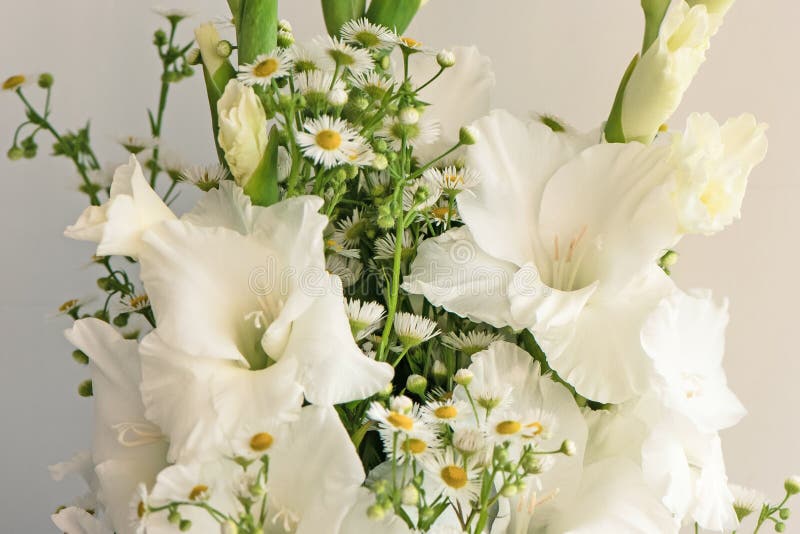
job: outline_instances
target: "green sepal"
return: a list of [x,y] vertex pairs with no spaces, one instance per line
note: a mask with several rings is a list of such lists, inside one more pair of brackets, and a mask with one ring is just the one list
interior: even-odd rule
[[270,132],[267,146],[261,161],[259,165],[247,182],[244,187],[244,192],[250,197],[253,204],[260,206],[269,206],[278,202],[279,198],[278,177],[278,151],[280,135],[276,127],[273,126]]
[[327,30],[330,35],[334,36],[338,35],[341,28],[348,21],[364,17],[366,6],[366,0],[321,0],[323,13]]
[[670,0],[641,0],[641,4],[645,18],[645,26],[642,49],[642,54],[644,54],[656,40],[659,34],[660,28],[670,4]]
[[607,142],[612,143],[624,143],[626,140],[622,124],[622,107],[626,88],[632,74],[639,59],[638,53],[632,60],[626,70],[621,81],[607,122],[605,128],[605,137]]
[[278,0],[240,0],[241,19],[238,25],[238,56],[240,65],[251,63],[261,54],[272,52],[277,45]]
[[385,26],[401,35],[407,29],[413,19],[421,4],[421,0],[372,0],[366,15],[371,22]]
[[224,152],[219,145],[218,139],[219,125],[217,104],[223,93],[228,82],[236,76],[236,71],[227,59],[212,77],[209,72],[204,63],[203,70],[212,122],[212,128],[214,141],[220,163],[227,168],[227,163],[224,156]]

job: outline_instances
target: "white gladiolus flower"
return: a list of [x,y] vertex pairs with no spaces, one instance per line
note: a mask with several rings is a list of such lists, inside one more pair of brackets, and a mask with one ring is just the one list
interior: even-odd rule
[[166,465],[166,444],[159,429],[146,418],[139,386],[141,381],[140,358],[136,341],[126,340],[109,324],[97,319],[90,318],[76,321],[71,329],[66,332],[66,339],[89,356],[96,410],[92,450],[92,458],[99,481],[98,498],[104,507],[108,518],[116,533],[131,534],[135,531],[130,523],[129,504],[140,484],[152,485],[158,472]]
[[468,165],[480,173],[481,179],[467,194],[457,196],[459,213],[466,226],[450,230],[441,236],[423,241],[403,287],[410,293],[422,294],[433,304],[477,322],[485,322],[497,327],[530,328],[553,369],[583,396],[603,402],[622,402],[647,389],[653,371],[639,341],[640,326],[651,308],[671,290],[672,283],[655,262],[678,238],[678,224],[667,185],[673,170],[664,160],[668,147],[644,146],[638,143],[592,145],[593,137],[554,132],[537,120],[525,123],[504,112],[495,112],[475,123],[483,141],[467,149]]
[[109,200],[101,206],[90,206],[86,208],[75,223],[67,228],[64,233],[69,238],[94,242],[98,243],[97,256],[120,255],[138,258],[142,233],[152,226],[163,221],[172,220],[176,217],[148,183],[135,156],[131,155],[129,163],[116,169],[111,186]]
[[92,459],[92,455],[90,451],[81,451],[68,460],[60,463],[48,466],[49,471],[52,479],[56,481],[62,481],[66,477],[74,474],[80,476],[84,481],[88,488],[87,493],[75,500],[74,505],[84,509],[96,510],[100,504],[97,498],[97,493],[99,489],[99,481],[94,469],[94,463]]
[[50,516],[53,522],[61,532],[68,534],[114,534],[113,528],[112,530],[100,519],[81,508],[75,507],[67,507]]
[[236,80],[230,80],[217,104],[219,123],[218,142],[223,151],[230,170],[238,184],[244,186],[260,164],[268,142],[265,112],[258,97],[253,89]]
[[265,208],[254,206],[235,184],[227,183],[208,193],[192,212],[180,220],[153,229],[146,235],[146,250],[141,259],[141,275],[159,327],[142,341],[143,375],[142,391],[149,415],[170,437],[170,457],[191,460],[217,453],[238,428],[254,422],[292,419],[301,406],[303,395],[310,403],[328,405],[364,398],[381,390],[392,378],[392,367],[365,357],[353,340],[341,295],[335,290],[337,285],[326,271],[321,237],[328,220],[317,212],[323,201],[316,197],[297,197]]
[[678,171],[675,178],[673,196],[682,231],[686,233],[712,234],[721,230],[739,217],[749,175],[754,166],[763,160],[767,151],[766,124],[758,123],[752,115],[746,114],[729,120],[721,127],[710,115],[693,113],[688,119],[685,132],[673,134],[671,161]]
[[747,412],[738,399],[728,387],[722,364],[725,330],[728,322],[727,303],[720,306],[715,305],[709,294],[690,295],[678,292],[661,301],[644,324],[641,336],[643,347],[652,360],[659,377],[656,389],[666,407],[682,414],[689,419],[703,432],[714,432],[735,425]]
[[638,61],[627,84],[622,102],[622,129],[626,139],[650,143],[662,124],[668,120],[680,103],[685,92],[705,59],[705,53],[710,44],[710,39],[715,31],[704,5],[689,6],[684,0],[672,0],[661,25],[658,37]]

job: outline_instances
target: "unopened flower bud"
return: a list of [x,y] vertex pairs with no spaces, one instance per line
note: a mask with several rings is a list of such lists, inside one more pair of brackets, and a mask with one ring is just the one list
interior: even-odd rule
[[199,48],[191,48],[186,54],[185,59],[189,65],[199,65],[202,61],[200,50]]
[[378,211],[377,223],[379,227],[384,229],[388,229],[393,227],[395,222],[394,217],[392,214],[391,207],[389,204],[383,204],[379,206]]
[[433,375],[439,378],[443,378],[446,377],[448,372],[445,364],[439,360],[437,360],[433,363],[431,371]]
[[434,510],[432,508],[428,507],[424,507],[420,512],[420,517],[421,521],[426,523],[430,522],[433,518],[434,514]]
[[72,352],[72,357],[75,362],[84,365],[88,365],[89,361],[89,357],[82,351],[77,349]]
[[501,493],[504,497],[511,497],[515,495],[517,493],[518,489],[516,485],[512,484],[511,484],[502,488]]
[[564,440],[560,448],[561,453],[567,456],[574,456],[577,451],[576,444],[571,440]]
[[388,148],[388,143],[383,139],[379,138],[374,141],[373,146],[374,150],[378,152],[384,152],[389,149]]
[[293,29],[290,22],[289,21],[285,19],[281,19],[278,23],[278,30],[281,31],[287,32],[291,32],[294,30]]
[[22,159],[24,156],[24,150],[18,146],[14,146],[7,151],[7,156],[10,160],[15,161]]
[[407,107],[400,110],[398,116],[400,123],[406,125],[412,125],[417,124],[420,118],[420,114],[415,108],[411,107]]
[[87,379],[79,384],[78,389],[78,394],[82,397],[91,397],[93,394],[93,386],[91,380]]
[[417,374],[413,374],[408,377],[406,384],[407,389],[412,392],[420,396],[424,395],[427,387],[427,379],[423,376]]
[[163,30],[159,29],[154,32],[154,38],[153,43],[157,46],[162,46],[167,44],[167,38],[166,34]]
[[38,79],[38,84],[40,88],[47,89],[52,87],[54,80],[53,76],[49,73],[42,73]]
[[463,126],[459,131],[459,142],[464,145],[472,145],[477,143],[480,139],[480,135],[477,129],[473,127],[469,126]]
[[348,99],[348,94],[344,89],[340,88],[335,88],[328,91],[326,97],[329,104],[336,107],[343,106],[347,103]]
[[786,493],[790,495],[794,495],[800,492],[800,476],[796,475],[790,477],[785,481],[784,486]]
[[419,491],[413,485],[409,485],[402,489],[401,500],[404,505],[411,506],[415,506],[419,501]]
[[791,512],[789,508],[781,508],[779,511],[779,516],[782,520],[786,520],[790,518]]
[[662,267],[667,268],[674,266],[677,262],[679,258],[679,254],[673,250],[668,250],[661,258],[659,263]]
[[168,521],[172,524],[179,524],[182,518],[179,512],[175,509],[171,509],[169,512],[168,517]]
[[449,50],[443,49],[436,55],[436,60],[440,67],[445,68],[449,68],[455,65],[456,59],[455,54]]
[[363,97],[358,97],[352,100],[352,104],[357,110],[362,111],[366,110],[369,105],[369,100]]
[[469,385],[472,381],[474,377],[474,373],[468,369],[459,369],[454,376],[454,380],[457,384],[465,387]]
[[373,159],[371,165],[373,169],[380,171],[385,170],[388,166],[388,162],[387,157],[382,154],[376,154]]
[[221,525],[221,534],[238,534],[239,530],[235,522],[231,520],[227,520],[226,522]]
[[179,529],[181,532],[185,532],[190,530],[192,526],[192,522],[189,520],[181,520],[179,524]]
[[233,48],[230,42],[226,40],[220,40],[216,45],[215,50],[218,56],[222,58],[228,58],[232,53]]
[[404,413],[408,412],[412,409],[413,405],[413,401],[405,395],[400,395],[393,398],[391,402],[391,410],[398,413]]
[[277,39],[277,45],[281,48],[290,48],[294,44],[295,40],[294,36],[291,32],[283,31],[282,30],[278,32]]
[[785,532],[786,525],[782,522],[777,522],[774,527],[775,531],[780,533]]
[[388,383],[385,388],[379,392],[379,395],[383,397],[388,397],[392,394],[393,390],[393,383]]

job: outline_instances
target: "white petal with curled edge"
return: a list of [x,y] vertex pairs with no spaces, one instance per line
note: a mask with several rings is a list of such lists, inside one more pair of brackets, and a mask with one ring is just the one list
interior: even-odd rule
[[251,233],[253,229],[254,209],[250,199],[236,183],[228,180],[220,183],[218,189],[212,189],[206,193],[202,197],[190,212],[181,217],[182,220],[198,226],[213,227],[218,226],[234,230],[243,235]]
[[53,522],[64,534],[113,534],[113,530],[109,529],[103,522],[93,515],[80,508],[74,507],[67,507],[50,516]]
[[462,317],[467,317],[476,322],[485,322],[497,327],[511,325],[517,328],[522,328],[527,325],[516,323],[512,315],[508,291],[518,269],[514,264],[496,259],[484,252],[476,243],[466,226],[448,231],[440,236],[422,241],[408,275],[404,279],[402,289],[413,294],[421,294],[435,306],[440,306]]

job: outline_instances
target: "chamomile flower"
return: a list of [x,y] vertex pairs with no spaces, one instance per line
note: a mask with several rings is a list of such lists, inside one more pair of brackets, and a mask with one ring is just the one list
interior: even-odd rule
[[430,222],[435,226],[446,226],[455,221],[460,221],[460,216],[456,205],[452,204],[446,199],[442,198],[426,212],[426,214]]
[[130,503],[129,520],[134,529],[135,534],[145,534],[147,527],[147,520],[149,513],[149,496],[147,488],[144,483],[140,483],[136,488],[135,494]]
[[482,408],[485,413],[490,413],[495,410],[506,408],[511,403],[511,399],[510,395],[512,390],[511,386],[505,383],[497,382],[499,383],[487,383],[479,387],[473,386],[470,387],[470,392],[478,407]]
[[186,167],[186,163],[180,154],[172,150],[166,150],[162,148],[159,153],[159,165],[168,175],[173,181],[180,181],[182,172]]
[[383,404],[377,401],[373,402],[367,413],[367,417],[377,423],[379,430],[386,431],[391,433],[398,432],[403,434],[412,435],[421,432],[428,432],[430,431],[419,415],[419,406],[413,403],[410,409],[402,409],[405,407],[396,405],[394,398],[390,408],[386,408]]
[[334,254],[327,257],[326,262],[326,270],[330,273],[339,277],[343,288],[348,288],[357,282],[363,271],[363,264],[358,259],[346,257],[338,254]]
[[304,126],[305,131],[297,133],[297,140],[305,155],[316,163],[328,168],[343,164],[362,165],[368,164],[372,152],[362,137],[345,120],[325,115],[319,118],[307,120]]
[[738,519],[740,521],[754,512],[759,512],[764,504],[767,502],[767,497],[761,492],[754,489],[744,487],[734,484],[730,484],[729,488],[734,498],[733,506]]
[[269,453],[276,440],[282,439],[282,427],[280,422],[277,421],[272,424],[265,424],[258,426],[249,425],[237,432],[231,443],[231,447],[234,457],[242,458],[249,461],[256,460]]
[[207,191],[217,188],[221,182],[230,178],[230,173],[223,165],[217,163],[203,166],[193,166],[183,169],[181,176],[182,181],[189,183],[197,187],[203,191]]
[[494,342],[504,339],[502,335],[481,330],[475,330],[468,332],[449,332],[442,336],[442,343],[447,346],[461,352],[467,356],[471,355],[486,349]]
[[280,146],[278,149],[278,181],[282,182],[286,180],[290,174],[293,162],[291,156],[286,148]]
[[319,99],[320,102],[325,102],[327,94],[331,89],[345,89],[345,85],[339,78],[334,82],[332,73],[321,71],[309,71],[298,74],[295,78],[296,89],[301,94],[308,99]]
[[373,71],[360,74],[357,76],[351,76],[351,84],[356,87],[374,99],[381,99],[393,85],[392,79],[386,75]]
[[[376,239],[374,246],[374,258],[380,260],[390,260],[394,257],[396,244],[396,237],[392,232]],[[410,232],[405,232],[403,237],[402,250],[401,254],[403,258],[409,257],[413,250],[413,241]]]
[[480,455],[491,450],[485,432],[479,428],[463,426],[455,429],[452,438],[453,447],[463,455],[465,456]]
[[88,303],[88,299],[82,299],[74,298],[66,301],[59,305],[57,309],[57,315],[68,315],[73,316],[77,314],[81,307]]
[[295,73],[305,73],[320,70],[326,70],[327,63],[327,59],[323,54],[321,49],[313,43],[309,44],[303,44],[295,43],[292,47],[288,49],[287,56],[292,62]]
[[358,209],[354,209],[353,214],[341,220],[336,222],[334,235],[338,241],[349,247],[358,247],[362,237],[369,223],[365,220],[361,218],[361,215]]
[[552,436],[556,426],[556,420],[551,413],[540,410],[533,410],[529,413],[522,414],[512,409],[502,409],[492,411],[486,420],[486,429],[489,440],[498,445],[508,442],[523,444],[537,442],[548,439]]
[[440,425],[446,425],[454,428],[472,420],[474,424],[474,416],[469,406],[466,402],[453,398],[428,402],[422,410],[422,415],[424,420],[431,424]]
[[[436,185],[432,185],[426,182],[421,179],[417,179],[406,186],[403,191],[403,207],[405,211],[409,211],[413,209],[422,210],[429,208],[435,205],[439,199],[441,194],[441,190]],[[424,190],[424,195],[421,194]]]
[[424,43],[416,39],[407,36],[399,37],[398,44],[409,53],[422,53],[430,55],[434,55],[437,54],[437,50],[424,45]]
[[120,300],[120,313],[134,313],[143,311],[150,306],[150,301],[147,294],[141,294],[139,295],[132,295],[124,297]]
[[151,137],[125,136],[118,139],[118,143],[131,154],[135,155],[140,153],[145,150],[154,148],[158,144],[158,140]]
[[272,81],[285,76],[289,74],[290,62],[285,52],[280,49],[276,49],[271,52],[257,56],[253,62],[240,67],[237,79],[246,86],[251,86],[258,85],[264,88],[269,87]]
[[326,70],[334,70],[347,71],[354,77],[372,70],[374,66],[374,62],[369,52],[364,49],[357,48],[335,37],[328,37],[315,40],[314,44],[322,50],[327,60]]
[[481,486],[481,475],[476,466],[475,461],[470,458],[457,458],[452,449],[446,449],[440,453],[427,458],[423,463],[425,471],[424,483],[427,489],[430,500],[443,495],[454,505],[460,507],[462,511],[469,511],[473,502],[477,501]]
[[394,330],[399,340],[404,347],[409,348],[420,344],[436,336],[440,333],[435,322],[427,318],[410,313],[400,312],[395,315],[394,322]]
[[399,434],[395,443],[395,433],[385,432],[380,433],[386,454],[394,457],[401,462],[407,459],[423,460],[437,451],[441,446],[441,439],[427,427],[412,434]]
[[389,140],[390,146],[396,151],[402,148],[404,138],[408,145],[416,149],[433,143],[437,141],[440,135],[440,125],[438,121],[429,119],[423,114],[418,122],[414,124],[403,124],[398,117],[390,118],[376,134]]
[[388,28],[384,26],[372,23],[367,18],[362,18],[357,20],[352,20],[343,25],[340,31],[342,40],[349,43],[358,45],[366,49],[374,50],[378,51],[392,48],[398,43],[398,36]]
[[347,258],[358,259],[360,258],[360,250],[356,248],[349,248],[341,242],[337,240],[335,235],[325,240],[324,244],[327,252],[342,256]]
[[463,191],[472,189],[480,182],[480,176],[478,172],[466,167],[448,166],[444,168],[430,168],[424,172],[422,178],[429,183],[433,184],[449,196],[454,196]]
[[348,299],[345,304],[346,311],[355,340],[364,339],[376,330],[377,330],[385,316],[385,308],[382,304],[375,302],[366,302],[356,299]]

